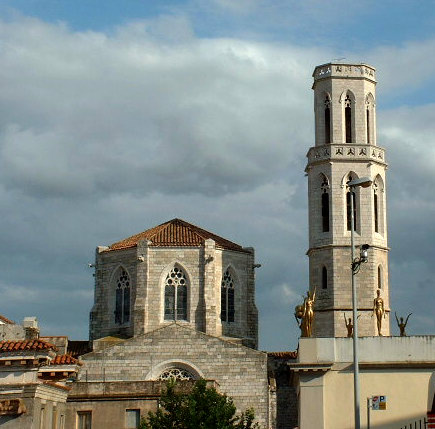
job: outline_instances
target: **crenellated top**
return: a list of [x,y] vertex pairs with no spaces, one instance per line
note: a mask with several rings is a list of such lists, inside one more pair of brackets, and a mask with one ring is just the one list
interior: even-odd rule
[[314,83],[314,88],[315,82],[326,78],[360,78],[367,79],[375,83],[376,83],[376,73],[375,68],[369,65],[365,64],[350,64],[332,63],[328,63],[316,67],[313,73]]

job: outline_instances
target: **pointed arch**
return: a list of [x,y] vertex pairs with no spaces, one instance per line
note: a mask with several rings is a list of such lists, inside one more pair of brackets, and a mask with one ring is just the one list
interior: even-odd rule
[[325,92],[324,91],[323,100],[323,107],[324,115],[323,113],[324,131],[324,144],[328,144],[332,143],[332,136],[331,132],[332,128],[331,126],[332,116],[332,108],[331,97],[329,93]]
[[145,377],[146,380],[154,380],[171,378],[180,379],[178,380],[192,379],[196,380],[204,377],[203,372],[195,365],[191,362],[186,360],[180,359],[175,360],[167,360],[154,365]]
[[343,92],[340,98],[340,102],[342,103],[342,107],[343,141],[346,143],[351,143],[355,142],[355,96],[352,91],[348,90]]
[[366,140],[367,144],[375,144],[375,101],[374,97],[372,93],[368,93],[365,98],[366,128]]
[[[353,200],[353,207],[354,227],[354,231],[358,231],[359,220],[358,216],[359,210],[358,211],[359,205],[359,189],[357,186],[352,192],[346,185],[345,192],[345,197],[346,211],[345,209],[346,217],[346,227],[347,231],[351,231],[351,197]],[[358,178],[358,175],[352,171],[344,176],[344,180],[345,184],[349,183],[350,181]]]
[[114,316],[115,324],[123,325],[130,323],[131,301],[131,278],[126,268],[120,265],[112,271],[111,282],[110,282],[115,291]]
[[378,289],[383,289],[384,283],[383,269],[382,265],[378,265],[377,272],[377,279]]
[[235,291],[238,283],[236,274],[234,269],[230,264],[223,272],[221,283],[221,321],[230,323],[235,322]]
[[179,320],[188,321],[189,315],[190,279],[186,269],[179,262],[172,262],[163,273],[163,290],[164,300],[163,319],[169,321],[175,321]]
[[373,225],[375,233],[384,234],[384,182],[381,176],[378,174],[375,178],[372,185],[373,191]]
[[320,202],[321,206],[322,228],[322,232],[329,232],[330,226],[330,188],[329,181],[328,177],[324,174],[320,172],[319,179],[321,193]]

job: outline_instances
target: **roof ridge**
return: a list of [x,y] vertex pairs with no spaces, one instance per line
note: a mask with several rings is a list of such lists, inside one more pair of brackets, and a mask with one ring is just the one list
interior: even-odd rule
[[170,220],[137,234],[131,236],[110,245],[106,251],[126,249],[136,247],[141,240],[150,240],[151,246],[160,247],[199,247],[204,246],[206,240],[211,239],[215,241],[217,248],[238,251],[246,251],[243,247],[234,242],[222,237],[196,225],[179,218],[174,218]]
[[14,351],[23,350],[40,350],[49,349],[58,350],[55,345],[44,340],[38,339],[34,339],[28,340],[30,339],[18,340],[6,340],[0,341],[0,352]]

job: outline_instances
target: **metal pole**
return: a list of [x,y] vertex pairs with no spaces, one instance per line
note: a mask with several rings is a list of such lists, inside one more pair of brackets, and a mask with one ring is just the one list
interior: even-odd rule
[[357,299],[354,266],[355,255],[354,238],[354,186],[350,187],[350,200],[351,222],[351,256],[352,264],[351,262],[352,295],[353,317],[353,355],[354,377],[354,397],[355,429],[360,429],[360,404],[359,371],[359,367],[358,360],[359,356],[358,349],[358,328],[357,305]]

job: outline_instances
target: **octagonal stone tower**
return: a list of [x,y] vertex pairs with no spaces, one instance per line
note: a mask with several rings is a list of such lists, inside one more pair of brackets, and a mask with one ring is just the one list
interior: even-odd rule
[[350,194],[346,183],[354,179],[369,176],[374,180],[370,188],[357,188],[355,194],[355,242],[357,256],[360,244],[370,244],[369,262],[361,265],[360,271],[356,276],[360,336],[378,336],[375,316],[373,314],[373,304],[378,288],[384,301],[386,316],[382,323],[381,335],[390,335],[389,308],[388,258],[386,202],[386,171],[385,150],[376,144],[376,96],[375,91],[376,81],[375,68],[364,64],[336,64],[330,63],[316,67],[313,74],[314,80],[315,146],[309,149],[306,171],[308,178],[309,218],[309,257],[310,291],[316,290],[316,299],[313,335],[317,337],[340,337],[348,335],[344,319],[352,317],[351,281],[350,216]]

